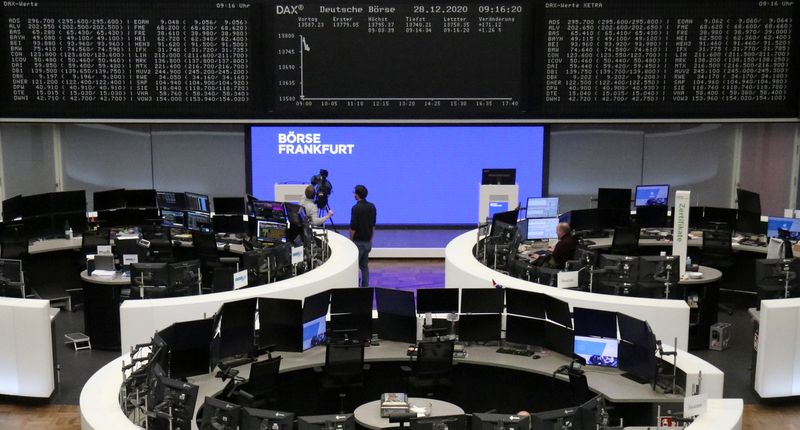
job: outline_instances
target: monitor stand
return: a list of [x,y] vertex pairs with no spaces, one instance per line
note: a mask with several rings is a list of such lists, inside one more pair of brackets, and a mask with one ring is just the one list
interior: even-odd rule
[[648,384],[649,382],[648,380],[639,376],[629,373],[626,372],[621,374],[622,377],[626,378],[638,383],[643,384]]

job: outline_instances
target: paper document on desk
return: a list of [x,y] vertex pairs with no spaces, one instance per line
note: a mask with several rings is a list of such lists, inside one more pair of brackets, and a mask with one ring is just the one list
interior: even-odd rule
[[117,272],[116,271],[108,270],[94,270],[91,276],[94,277],[106,277],[110,278],[114,276]]
[[577,288],[579,284],[579,271],[563,271],[558,273],[557,278],[557,288]]

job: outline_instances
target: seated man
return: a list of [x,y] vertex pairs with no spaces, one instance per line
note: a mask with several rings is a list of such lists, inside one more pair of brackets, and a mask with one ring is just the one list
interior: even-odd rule
[[575,251],[577,247],[577,241],[572,235],[572,231],[570,225],[565,222],[557,224],[557,235],[559,240],[555,246],[548,247],[548,253],[543,255],[535,254],[531,255],[531,257],[537,265],[541,265],[560,269],[564,269],[566,262],[574,258]]

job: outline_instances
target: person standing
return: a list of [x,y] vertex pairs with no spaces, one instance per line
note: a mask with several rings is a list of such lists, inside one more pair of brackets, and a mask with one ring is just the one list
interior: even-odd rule
[[351,210],[350,233],[350,238],[358,248],[359,255],[358,262],[361,273],[361,279],[360,286],[365,287],[369,287],[369,278],[368,259],[372,244],[372,239],[376,222],[376,209],[375,205],[367,201],[368,190],[365,186],[358,184],[354,190],[354,196],[356,203]]

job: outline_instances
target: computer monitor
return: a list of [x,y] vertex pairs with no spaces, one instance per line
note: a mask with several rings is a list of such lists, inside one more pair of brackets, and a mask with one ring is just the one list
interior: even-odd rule
[[571,407],[569,408],[564,408],[548,411],[535,413],[531,415],[531,429],[536,430],[551,430],[578,429],[584,430],[580,426],[580,418],[577,414],[578,408]]
[[669,185],[663,184],[659,185],[640,185],[636,186],[635,195],[635,207],[656,206],[668,206],[669,192]]
[[484,168],[482,170],[481,185],[514,185],[516,182],[516,168]]
[[253,208],[255,216],[260,219],[276,222],[286,222],[287,218],[284,206],[282,202],[265,201],[255,200],[253,203]]
[[502,313],[504,308],[504,297],[505,299],[504,289],[500,288],[461,288],[461,313]]
[[[152,408],[160,412],[171,414],[173,419],[181,420],[187,424],[194,418],[195,407],[199,389],[197,385],[192,384],[175,379],[159,375],[159,390],[154,399],[156,403]],[[188,426],[181,428],[190,428]]]
[[22,205],[23,218],[30,218],[50,214],[52,211],[52,195],[55,193],[44,193],[33,195],[23,196]]
[[641,282],[658,282],[662,283],[666,282],[677,283],[680,275],[680,256],[643,256],[639,258],[639,273],[638,277]]
[[645,206],[637,207],[636,216],[637,223],[639,228],[660,228],[669,227],[668,207],[665,205],[655,205],[651,206]]
[[527,199],[526,214],[526,218],[549,218],[558,217],[558,213],[559,197],[530,197]]
[[619,363],[619,369],[625,372],[622,376],[626,377],[640,383],[648,383],[654,385],[657,373],[657,362],[655,354],[655,340],[653,336],[652,342],[649,342],[646,346],[641,346],[624,341],[620,341],[618,349]]
[[544,303],[547,319],[569,328],[572,329],[572,319],[568,303],[552,296],[544,295]]
[[545,329],[545,347],[550,350],[558,353],[566,357],[571,358],[573,354],[574,344],[574,333],[572,329],[549,321],[546,322]]
[[588,365],[617,368],[619,364],[618,349],[619,341],[616,337],[612,338],[583,336],[577,335],[574,338],[574,354],[583,358]]
[[250,408],[243,408],[241,419],[240,430],[293,430],[294,420],[294,413]]
[[244,234],[248,232],[249,223],[244,220],[242,215],[225,215],[215,214],[212,219],[213,229],[214,233],[240,234]]
[[556,239],[558,238],[557,231],[557,227],[559,223],[559,218],[527,218],[527,233],[526,240],[543,240]]
[[165,209],[162,209],[161,212],[162,221],[162,225],[166,227],[177,228],[182,228],[186,225],[185,214],[184,212]]
[[125,203],[125,207],[130,208],[157,208],[157,194],[155,190],[151,189],[130,190],[126,189],[124,191]]
[[631,191],[628,187],[624,189],[620,188],[599,188],[598,191],[597,208],[602,210],[607,209],[619,209],[630,210],[631,198]]
[[605,254],[601,254],[598,267],[606,270],[604,277],[606,279],[627,282],[636,282],[638,278],[639,257],[632,256]]
[[230,358],[237,358],[251,356],[255,350],[255,318],[257,299],[253,298],[224,303],[214,317],[214,336],[211,347],[212,353],[212,367],[221,361],[225,361]]
[[371,312],[373,307],[374,290],[371,288],[331,288],[330,313],[337,313]]
[[768,237],[779,237],[779,230],[786,230],[788,233],[788,238],[794,240],[800,240],[800,219],[776,217],[769,217],[767,224],[767,233]]
[[302,304],[301,300],[271,298],[258,298],[258,306],[259,326],[257,344],[261,347],[274,345],[276,350],[292,352],[298,352],[302,351],[303,334],[304,330],[302,319]]
[[486,342],[497,341],[501,339],[501,314],[463,314],[459,316],[458,325],[458,332],[459,340],[465,342]]
[[430,312],[433,313],[457,313],[459,302],[459,289],[453,288],[426,288],[417,290],[417,312],[421,314]]
[[737,232],[760,235],[763,234],[767,234],[768,223],[763,223],[761,220],[761,215],[757,213],[753,213],[740,210],[737,213],[737,219],[735,227],[735,231]]
[[707,226],[713,223],[722,223],[727,224],[732,229],[736,224],[737,214],[737,210],[728,208],[705,207],[703,216],[704,226]]
[[414,293],[411,291],[400,290],[385,288],[375,288],[376,309],[379,315],[384,314],[389,314],[416,318],[416,310]]
[[200,260],[188,260],[169,264],[168,263],[169,283],[169,288],[176,290],[188,290],[187,293],[191,294],[197,291],[199,279]]
[[761,214],[761,210],[760,197],[759,193],[758,193],[738,188],[736,189],[737,197],[737,206],[739,210],[752,213]]
[[23,199],[22,195],[17,195],[8,199],[7,199],[2,202],[2,218],[4,222],[8,222],[23,217]]
[[467,430],[467,419],[466,415],[451,415],[445,416],[416,418],[412,418],[409,422],[411,430],[441,430],[445,429],[450,430]]
[[239,430],[242,408],[238,405],[214,398],[210,397],[206,397],[204,402],[202,417],[199,428],[201,430]]
[[501,222],[510,225],[516,225],[517,223],[519,212],[519,208],[512,210],[495,214],[492,219],[494,226],[494,222]]
[[261,220],[257,220],[257,240],[264,242],[269,242],[273,243],[278,242],[285,242],[286,240],[288,228],[286,222],[280,222]]
[[322,316],[307,322],[304,322],[302,326],[303,335],[302,342],[302,350],[304,351],[309,349],[312,347],[325,344],[327,339],[326,333],[327,331],[327,327],[326,316]]
[[472,419],[471,430],[530,430],[530,416],[525,416],[504,414],[486,413],[472,413]]
[[620,227],[629,226],[631,223],[630,209],[619,208],[621,209],[598,209],[598,219],[597,228],[602,229],[612,229],[616,227]]
[[374,332],[373,325],[372,312],[353,313],[331,314],[329,325],[329,335],[338,339],[343,339],[358,340],[366,342],[370,340]]
[[188,192],[184,192],[185,197],[186,209],[190,211],[209,213],[210,211],[209,201],[209,197],[206,195]]
[[505,340],[514,343],[535,346],[545,346],[546,342],[546,327],[547,321],[542,319],[530,318],[511,315],[507,315],[506,320],[506,331]]
[[130,239],[123,239],[117,238],[114,240],[113,253],[117,261],[126,269],[128,268],[130,264],[135,258],[136,262],[140,261],[144,263],[144,258],[146,255],[146,248],[139,245],[138,239],[134,238]]
[[70,212],[79,212],[83,213],[85,218],[86,206],[86,196],[84,190],[79,190],[75,191],[68,191],[56,192],[51,194],[51,213]]
[[168,267],[167,263],[151,263],[143,262],[141,263],[134,263],[130,265],[130,277],[132,285],[154,287],[166,287],[169,283]]
[[585,209],[581,210],[573,210],[561,215],[559,219],[562,222],[567,222],[574,231],[592,231],[597,229],[599,224],[599,213],[597,209]]
[[22,260],[16,259],[8,259],[2,258],[0,261],[0,283],[21,283],[23,280]]
[[212,232],[213,225],[209,214],[201,212],[186,212],[186,227],[188,230],[208,233]]
[[647,345],[649,341],[649,337],[652,333],[647,322],[621,313],[617,314],[620,335],[620,339],[630,343],[642,346]]
[[125,208],[125,189],[116,189],[112,190],[93,192],[93,207],[95,212],[96,211]]
[[617,316],[616,312],[577,307],[573,307],[573,314],[575,336],[594,336],[608,338],[617,338]]
[[169,358],[169,374],[171,378],[179,379],[209,373],[210,356],[209,345],[212,339],[213,319],[205,319],[174,323],[171,327],[172,331]]
[[214,211],[215,215],[241,215],[248,214],[244,197],[214,197],[213,200]]
[[328,290],[309,296],[305,297],[303,304],[302,318],[303,322],[308,322],[326,316],[328,313],[331,295],[330,290]]
[[179,192],[157,191],[156,195],[157,205],[159,208],[180,211],[186,210],[187,208],[184,192]]
[[505,288],[506,304],[506,313],[511,314],[543,319],[546,317],[545,310],[546,295],[529,291],[510,288]]
[[355,430],[355,422],[353,414],[336,414],[333,415],[302,416],[297,419],[298,430]]

